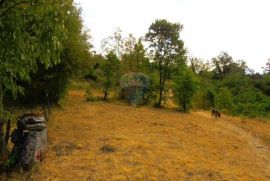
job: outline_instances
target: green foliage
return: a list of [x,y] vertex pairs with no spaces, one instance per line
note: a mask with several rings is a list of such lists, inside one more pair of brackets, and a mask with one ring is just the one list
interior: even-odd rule
[[55,66],[47,67],[40,63],[37,66],[37,71],[30,74],[31,82],[27,83],[26,81],[23,85],[25,89],[25,95],[19,98],[25,103],[36,104],[44,103],[48,101],[48,100],[52,103],[56,103],[65,94],[71,79],[78,71],[83,63],[88,61],[90,57],[89,51],[91,46],[88,42],[88,37],[87,32],[82,31],[83,27],[82,22],[80,15],[80,10],[73,5],[73,1],[68,1],[61,7],[61,11],[68,12],[63,23],[66,30],[67,37],[62,43],[63,48],[60,54],[60,60]]
[[[114,79],[113,84],[114,82],[114,92],[116,97],[117,91],[117,87],[119,86],[119,82],[122,72],[121,73],[120,59],[123,53],[124,45],[124,41],[122,35],[122,30],[119,28],[117,28],[113,35],[114,36],[110,36],[102,41],[102,46],[103,50],[106,55],[110,54],[111,52],[115,54],[118,59],[119,60],[114,62],[115,72],[113,79]],[[107,96],[104,96],[104,100],[105,98]]]
[[188,69],[178,73],[174,78],[173,90],[175,98],[177,101],[180,107],[180,110],[187,112],[190,108],[192,98],[196,90],[196,81],[195,81],[191,71]]
[[[192,106],[197,109],[202,109],[209,110],[211,108],[215,107],[215,94],[212,90],[208,89],[202,89],[200,86],[200,89],[196,91],[193,97],[192,102]],[[199,87],[198,85],[197,88]]]
[[270,74],[266,74],[262,75],[258,74],[252,74],[254,75],[250,75],[250,78],[253,84],[253,86],[263,92],[265,95],[270,96]]
[[[4,99],[7,94],[12,94],[15,99],[18,93],[22,94],[24,90],[20,82],[30,82],[31,80],[30,74],[37,72],[39,65],[41,65],[46,69],[55,66],[61,62],[61,53],[63,49],[63,43],[66,39],[67,35],[67,29],[65,24],[68,13],[64,7],[68,4],[72,4],[72,0],[62,1],[58,0],[54,1],[49,0],[9,1],[5,0],[0,3],[0,65],[0,135],[2,139],[4,114]],[[2,141],[0,139],[0,147],[5,147],[5,145],[1,145]]]
[[18,93],[22,93],[23,89],[16,81],[21,80],[26,81],[30,81],[30,73],[37,70],[38,63],[42,64],[47,68],[48,68],[60,62],[60,54],[63,48],[62,44],[66,37],[66,28],[64,23],[67,12],[59,10],[63,4],[57,1],[54,3],[47,3],[47,1],[38,0],[40,1],[27,1],[26,3],[20,4],[9,10],[9,7],[13,7],[16,3],[12,4],[11,2],[5,1],[1,10],[7,11],[4,16],[1,17],[0,22],[0,30],[1,32],[0,37],[1,41],[0,46],[0,60],[1,58],[0,71],[1,79],[0,81],[3,85],[5,91],[11,91],[15,98]]
[[104,101],[106,101],[109,94],[109,91],[112,86],[114,83],[114,79],[111,78],[118,73],[118,68],[119,60],[116,55],[116,54],[111,51],[111,52],[108,53],[104,62],[102,66],[103,74],[102,74],[104,82],[103,83],[104,97]]
[[149,58],[146,57],[146,53],[141,39],[140,38],[137,42],[136,39],[131,35],[129,35],[129,39],[128,37],[125,41],[124,47],[125,50],[122,56],[122,62],[121,60],[123,71],[124,73],[135,72],[139,72],[148,73],[150,68],[150,63]]
[[162,102],[164,99],[164,93],[166,89],[166,81],[171,75],[171,71],[177,64],[185,59],[186,50],[184,48],[184,42],[180,38],[180,33],[183,27],[183,26],[177,23],[171,23],[166,20],[162,19],[161,20],[157,20],[153,23],[151,25],[148,32],[145,37],[150,44],[150,48],[153,53],[154,62],[156,63],[157,70],[159,73],[159,93],[157,105],[159,107],[161,107]]
[[85,96],[87,101],[95,101],[96,99],[93,95],[90,87],[89,86],[86,90]]
[[212,59],[212,62],[214,66],[214,76],[213,78],[218,80],[222,79],[227,75],[231,73],[236,73],[236,72],[245,74],[247,67],[245,62],[241,60],[240,60],[237,62],[235,62],[231,56],[226,52],[221,52],[220,55]]
[[212,69],[208,62],[205,63],[199,59],[195,58],[191,58],[190,63],[191,68],[197,76],[199,80],[199,89],[194,96],[192,103],[196,108],[208,109],[214,107],[221,109],[225,113],[237,115],[243,115],[251,117],[260,116],[266,116],[270,113],[269,109],[270,105],[269,103],[270,81],[268,74],[260,74],[256,73],[247,67],[245,62],[243,60],[235,61],[227,52],[221,52],[220,55],[212,59]]
[[231,92],[228,88],[224,87],[223,89],[222,87],[217,95],[215,102],[216,102],[216,106],[221,110],[227,110],[225,111],[229,110],[227,111],[233,110],[233,97]]

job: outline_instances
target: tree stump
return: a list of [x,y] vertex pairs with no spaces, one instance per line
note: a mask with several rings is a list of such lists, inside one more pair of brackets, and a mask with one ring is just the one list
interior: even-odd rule
[[12,140],[11,140],[14,144],[13,150],[12,151],[12,155],[15,160],[19,166],[21,166],[24,170],[28,170],[32,168],[35,163],[39,163],[43,160],[47,145],[47,123],[44,117],[40,117],[33,115],[23,115],[17,122],[17,129],[14,130],[12,134]]

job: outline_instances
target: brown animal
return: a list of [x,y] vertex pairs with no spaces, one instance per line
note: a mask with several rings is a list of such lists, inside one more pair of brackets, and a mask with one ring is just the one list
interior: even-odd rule
[[221,117],[221,113],[217,110],[216,109],[212,109],[212,117],[214,117],[216,119]]

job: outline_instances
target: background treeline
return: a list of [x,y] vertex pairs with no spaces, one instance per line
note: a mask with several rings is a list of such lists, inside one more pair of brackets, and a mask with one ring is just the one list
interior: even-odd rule
[[141,72],[147,75],[151,78],[150,101],[154,105],[158,107],[166,106],[166,102],[168,98],[172,98],[179,106],[180,110],[187,111],[191,108],[208,110],[212,108],[216,108],[227,114],[242,115],[250,117],[264,117],[269,115],[270,111],[270,75],[269,62],[265,65],[263,74],[256,73],[248,67],[244,60],[235,60],[226,52],[222,52],[208,62],[195,57],[187,57],[183,42],[179,36],[183,25],[171,23],[165,20],[157,20],[150,26],[149,31],[143,38],[138,39],[134,38],[131,33],[128,37],[122,37],[121,30],[117,29],[115,34],[103,40],[105,56],[99,55],[92,55],[90,59],[84,65],[82,71],[81,78],[85,78],[89,81],[91,86],[88,90],[92,98],[91,88],[96,87],[104,90],[104,97],[107,97],[110,89],[112,94],[117,96],[119,92],[119,77],[125,73],[134,72]]

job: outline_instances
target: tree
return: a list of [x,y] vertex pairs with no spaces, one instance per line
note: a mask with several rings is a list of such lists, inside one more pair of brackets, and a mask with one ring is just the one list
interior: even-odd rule
[[118,68],[115,63],[119,60],[114,52],[113,53],[112,51],[107,54],[106,59],[103,66],[103,71],[105,80],[104,83],[104,95],[103,100],[106,101],[108,97],[109,93],[109,89],[110,89],[113,83],[113,82],[111,78],[112,77],[116,74],[117,67]]
[[52,67],[60,62],[60,55],[63,48],[63,42],[66,37],[66,28],[64,23],[68,12],[61,10],[66,4],[73,1],[64,1],[66,2],[44,0],[12,1],[2,0],[0,4],[0,65],[0,144],[0,152],[6,149],[6,145],[3,142],[3,126],[6,118],[4,108],[3,101],[6,94],[11,93],[15,99],[18,93],[23,93],[23,88],[17,83],[20,81],[30,81],[30,73],[37,71],[38,64],[42,64],[46,68]]
[[19,101],[30,104],[41,104],[49,102],[50,103],[57,103],[59,99],[65,95],[71,78],[82,72],[78,72],[84,69],[86,62],[91,62],[91,52],[90,54],[91,45],[92,44],[88,43],[89,35],[87,31],[83,31],[83,26],[80,14],[82,12],[71,2],[66,4],[62,9],[64,11],[69,12],[66,17],[64,23],[66,28],[66,32],[67,38],[63,42],[63,49],[60,55],[60,61],[57,65],[47,68],[42,64],[38,64],[37,71],[30,74],[31,82],[26,82],[22,84],[25,90],[24,96],[19,96]]
[[221,88],[216,98],[216,104],[219,109],[225,109],[227,111],[233,110],[233,97],[231,92],[228,88],[224,87],[225,88]]
[[148,32],[145,37],[150,44],[150,48],[153,53],[155,63],[157,64],[157,68],[159,73],[159,95],[157,104],[158,108],[162,106],[162,101],[164,98],[164,91],[166,86],[166,82],[170,75],[171,71],[173,65],[177,63],[178,60],[183,60],[185,56],[186,51],[184,48],[184,42],[180,38],[180,33],[183,28],[183,26],[177,23],[171,23],[166,20],[162,19],[163,20],[157,20],[153,23],[151,25]]
[[134,49],[137,42],[136,38],[131,34],[129,34],[129,35],[124,41],[123,53],[122,57],[122,61],[123,69],[127,72],[136,72],[137,70],[135,59]]
[[204,63],[203,60],[200,59],[195,57],[193,57],[189,59],[191,69],[194,73],[199,74],[204,74],[202,73],[206,72],[210,70],[210,63],[208,62]]
[[214,68],[214,76],[213,78],[218,80],[222,79],[227,75],[231,73],[240,73],[245,74],[248,69],[248,68],[245,61],[242,60],[234,61],[232,57],[226,52],[221,52],[219,56],[215,58],[212,59],[212,61]]
[[269,58],[267,64],[266,62],[266,67],[263,67],[264,71],[266,74],[270,74],[270,60]]
[[180,70],[176,76],[174,77],[173,89],[174,95],[180,107],[180,110],[186,112],[190,109],[190,105],[191,101],[196,89],[196,83],[190,70],[188,69],[184,70]]
[[135,51],[136,66],[138,71],[146,73],[149,73],[151,70],[151,65],[150,61],[148,57],[146,57],[146,51],[142,43],[142,40],[141,37],[135,45],[134,51]]
[[221,52],[219,56],[215,58],[212,59],[212,62],[214,66],[214,70],[215,74],[214,75],[214,79],[220,79],[224,78],[224,77],[228,72],[229,74],[229,66],[233,61],[232,57],[226,52]]
[[125,50],[122,56],[122,66],[124,70],[126,73],[131,72],[143,72],[145,73],[149,71],[150,64],[149,59],[150,58],[147,58],[145,54],[145,50],[141,39],[138,40],[138,41],[134,38],[132,34],[130,34],[128,38],[125,41],[124,45],[124,50]]
[[124,41],[122,35],[122,30],[118,27],[113,34],[113,35],[106,38],[102,40],[102,45],[103,53],[107,54],[111,52],[114,52],[116,54],[117,58],[120,58],[123,52],[124,46]]
[[[117,28],[113,35],[114,36],[110,36],[107,38],[102,40],[102,47],[105,54],[107,54],[111,52],[114,52],[119,60],[120,60],[121,55],[122,57],[123,49],[124,45],[123,44],[124,42],[122,36],[122,30],[119,28]],[[116,96],[117,90],[117,86],[118,86],[121,74],[120,69],[120,62],[121,61],[117,61],[115,65],[117,67],[115,76],[114,91]]]

